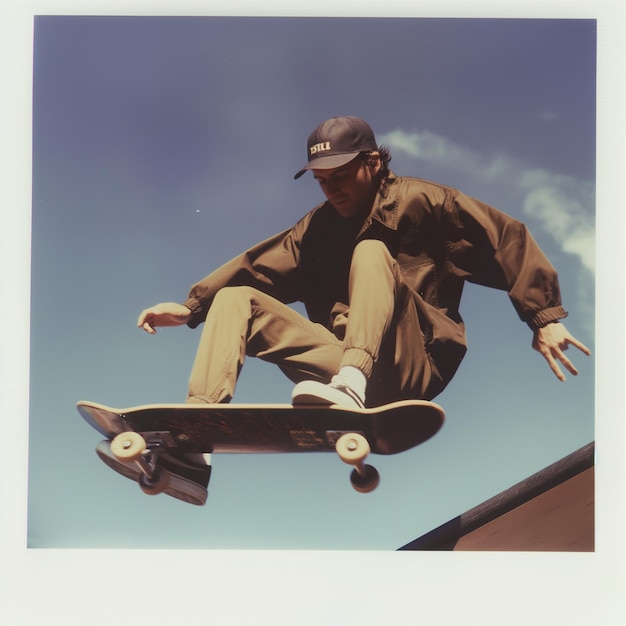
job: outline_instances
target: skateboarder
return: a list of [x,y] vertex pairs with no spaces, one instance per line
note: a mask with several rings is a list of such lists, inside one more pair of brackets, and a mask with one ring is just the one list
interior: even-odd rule
[[[295,384],[292,402],[374,406],[400,399],[433,399],[452,379],[466,351],[465,329],[458,309],[465,280],[506,291],[520,318],[533,332],[532,347],[541,353],[558,379],[565,381],[560,365],[575,376],[578,372],[565,353],[570,344],[588,355],[590,350],[570,334],[560,320],[565,318],[556,272],[522,223],[455,189],[414,178],[396,176],[389,168],[389,150],[377,144],[373,131],[365,121],[354,116],[327,119],[310,134],[307,144],[308,163],[294,175],[297,179],[310,169],[327,200],[302,217],[294,226],[254,246],[193,285],[185,303],[160,303],[141,312],[137,325],[152,335],[158,326],[204,325],[189,382],[188,402],[230,402],[245,356],[254,356],[277,365]],[[305,303],[308,320],[287,305],[296,300]]]

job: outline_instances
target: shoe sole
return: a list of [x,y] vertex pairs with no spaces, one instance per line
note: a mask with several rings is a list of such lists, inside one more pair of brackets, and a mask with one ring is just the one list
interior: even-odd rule
[[[170,471],[169,474],[169,483],[165,490],[162,492],[172,497],[190,504],[201,506],[205,505],[208,494],[206,489],[189,480]],[[104,439],[96,448],[96,452],[100,459],[109,467],[119,474],[133,481],[138,482],[141,473],[138,469],[134,469],[132,465],[127,465],[115,459],[110,451],[110,442]]]

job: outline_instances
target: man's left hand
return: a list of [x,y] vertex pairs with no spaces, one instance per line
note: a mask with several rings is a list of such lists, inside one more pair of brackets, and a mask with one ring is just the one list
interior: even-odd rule
[[558,361],[560,361],[569,372],[574,375],[578,374],[577,370],[565,354],[566,349],[571,345],[577,348],[585,354],[590,355],[591,351],[583,344],[571,335],[563,324],[557,322],[538,329],[534,333],[532,347],[540,353],[547,361],[551,369],[558,379],[562,381],[566,380],[564,375],[559,366]]

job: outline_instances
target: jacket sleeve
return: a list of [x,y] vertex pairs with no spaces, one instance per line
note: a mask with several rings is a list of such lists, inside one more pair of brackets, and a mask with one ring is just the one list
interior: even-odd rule
[[229,286],[250,286],[266,293],[286,303],[295,301],[297,297],[297,277],[299,261],[299,224],[254,246],[225,264],[192,286],[184,305],[191,310],[192,316],[188,323],[189,327],[194,328],[203,322],[215,296],[220,289]]
[[533,330],[568,316],[562,305],[557,272],[537,244],[524,224],[485,204],[456,191],[449,196],[444,207],[444,221],[447,232],[448,259],[454,272],[471,282],[507,291],[514,307],[520,318]]

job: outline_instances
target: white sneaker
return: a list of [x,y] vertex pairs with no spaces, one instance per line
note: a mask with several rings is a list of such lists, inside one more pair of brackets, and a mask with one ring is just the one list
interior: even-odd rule
[[354,390],[335,376],[328,385],[317,381],[302,381],[295,386],[292,395],[292,405],[336,405],[351,408],[365,408],[363,400]]

